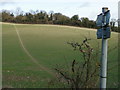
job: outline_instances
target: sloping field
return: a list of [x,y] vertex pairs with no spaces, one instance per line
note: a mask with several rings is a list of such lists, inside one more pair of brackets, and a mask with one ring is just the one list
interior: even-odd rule
[[[97,40],[96,37],[96,31],[95,29],[91,29],[74,27],[67,26],[53,25],[41,25],[33,24],[35,25],[24,24],[26,25],[18,24],[4,24],[6,23],[2,24],[2,43],[3,47],[2,51],[3,57],[3,87],[20,88],[32,88],[49,87],[48,83],[51,79],[55,79],[55,73],[53,70],[56,64],[61,64],[70,63],[73,59],[80,60],[80,56],[79,52],[74,52],[72,47],[67,44],[68,41],[77,42],[82,42],[82,40],[86,37],[90,38],[92,39],[90,44],[95,48],[99,45],[101,45],[101,40]],[[118,34],[116,33],[112,33],[112,35],[108,42],[109,44],[108,65],[108,87],[117,87],[118,71]]]

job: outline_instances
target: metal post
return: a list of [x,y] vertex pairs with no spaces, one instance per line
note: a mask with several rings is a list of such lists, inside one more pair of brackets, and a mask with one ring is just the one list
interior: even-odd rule
[[103,14],[102,12],[103,17],[102,30],[102,51],[101,55],[102,53],[101,58],[101,64],[100,77],[100,88],[101,90],[105,90],[106,89],[106,85],[107,77],[106,79],[107,75],[107,45],[108,43],[106,37],[104,40],[104,29],[106,28],[105,24],[106,25],[105,21],[106,23],[105,19],[106,21],[106,16],[105,18],[104,14],[108,8],[102,8],[102,10]]
[[101,89],[105,89],[106,88],[106,84],[107,78],[106,79],[107,75],[107,39],[102,39],[102,50],[101,61],[101,65],[100,78],[100,87]]

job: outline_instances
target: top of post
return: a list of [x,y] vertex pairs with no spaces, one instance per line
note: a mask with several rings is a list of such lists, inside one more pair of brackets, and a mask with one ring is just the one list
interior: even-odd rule
[[118,3],[118,25],[120,28],[120,0]]
[[108,11],[108,7],[103,7],[102,10],[103,14],[104,13]]
[[120,21],[120,0],[118,3],[118,18]]

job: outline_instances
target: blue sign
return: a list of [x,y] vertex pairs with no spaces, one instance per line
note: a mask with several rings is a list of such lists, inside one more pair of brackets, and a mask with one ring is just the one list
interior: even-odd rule
[[98,26],[102,26],[102,23],[103,19],[102,12],[101,14],[97,16],[96,25]]
[[105,22],[107,26],[108,25],[110,21],[110,11],[108,9],[108,11],[104,13],[104,19],[105,17],[104,21],[105,19],[104,24]]
[[98,29],[97,32],[97,39],[102,39],[102,29]]
[[110,38],[111,32],[110,31],[110,27],[107,27],[103,29],[103,34],[102,34],[104,39]]
[[110,10],[103,8],[103,13],[102,13],[97,16],[96,25],[101,28],[97,30],[97,39],[105,39],[110,38],[110,34],[111,34],[109,25],[110,19]]
[[110,27],[106,27],[106,28],[103,29],[103,28],[97,30],[97,39],[101,39],[104,38],[105,39],[110,38],[111,32],[110,31]]
[[102,27],[104,25],[105,26],[109,24],[110,18],[110,11],[108,9],[108,11],[103,14],[105,15],[102,15],[102,13],[97,16],[96,24],[98,27]]

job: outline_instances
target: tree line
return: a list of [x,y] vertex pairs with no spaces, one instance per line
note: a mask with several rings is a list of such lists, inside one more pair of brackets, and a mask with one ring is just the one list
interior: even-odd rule
[[[80,27],[93,28],[97,29],[96,24],[97,23],[93,20],[89,20],[89,18],[85,17],[79,18],[79,16],[77,15],[73,15],[71,18],[62,14],[63,13],[55,13],[52,11],[48,13],[45,11],[41,11],[37,10],[35,11],[31,10],[30,12],[23,13],[23,11],[18,8],[16,11],[16,13],[11,12],[13,11],[3,10],[1,11],[0,14],[2,14],[2,18],[1,21],[4,22],[18,23],[27,24],[52,24],[63,25],[76,26]],[[118,32],[118,28],[116,27],[115,26],[115,22],[111,21],[113,22],[110,22],[110,24],[112,31],[114,31]]]

